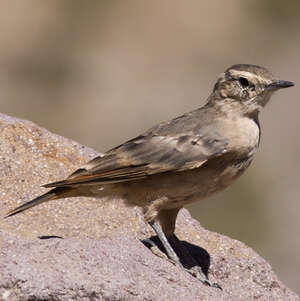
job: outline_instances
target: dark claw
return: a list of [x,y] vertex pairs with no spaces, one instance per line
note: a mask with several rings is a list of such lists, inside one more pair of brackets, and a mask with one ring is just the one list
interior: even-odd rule
[[211,287],[217,288],[221,290],[223,290],[221,286],[217,283],[211,283]]

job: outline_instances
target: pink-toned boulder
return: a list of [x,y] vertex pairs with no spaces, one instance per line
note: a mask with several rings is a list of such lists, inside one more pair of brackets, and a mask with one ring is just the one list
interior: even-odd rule
[[7,219],[1,219],[11,209],[47,190],[40,185],[64,178],[82,164],[96,156],[96,152],[75,142],[51,133],[30,122],[6,116],[0,114],[0,180],[1,184],[0,195],[0,300],[299,300],[299,297],[278,280],[269,264],[251,249],[240,242],[206,230],[184,210],[180,212],[177,224],[176,233],[186,244],[203,266],[209,268],[209,277],[212,282],[217,282],[224,290],[206,286],[168,261],[154,255],[140,240],[153,235],[152,229],[145,224],[139,208],[128,208],[119,200],[103,200],[87,198],[77,198],[58,200],[43,204],[30,210]]

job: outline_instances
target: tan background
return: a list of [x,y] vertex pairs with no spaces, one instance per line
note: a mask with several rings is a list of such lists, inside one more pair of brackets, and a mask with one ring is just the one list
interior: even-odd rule
[[142,132],[157,122],[167,119],[200,106],[209,94],[219,73],[234,63],[253,63],[265,66],[280,78],[296,82],[296,88],[278,92],[261,117],[263,133],[261,148],[251,168],[235,185],[216,197],[191,206],[190,211],[207,228],[236,238],[251,246],[270,262],[281,279],[296,292],[300,293],[300,244],[299,231],[300,193],[299,156],[300,150],[299,131],[300,127],[298,89],[300,82],[300,38],[299,34],[300,18],[300,2],[272,0],[258,1],[224,1],[168,0],[146,1],[135,0],[119,1],[33,1],[5,1],[0,3],[0,112],[31,120],[52,131],[99,150],[104,151]]

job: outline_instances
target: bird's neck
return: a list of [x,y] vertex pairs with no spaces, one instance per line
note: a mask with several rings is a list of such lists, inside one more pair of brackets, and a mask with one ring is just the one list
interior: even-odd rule
[[234,114],[235,116],[248,117],[256,121],[258,120],[258,116],[261,108],[259,106],[255,106],[248,103],[234,99],[230,98],[226,98],[222,97],[219,93],[213,92],[208,98],[205,105],[206,107],[210,107],[217,111],[221,114],[228,115]]

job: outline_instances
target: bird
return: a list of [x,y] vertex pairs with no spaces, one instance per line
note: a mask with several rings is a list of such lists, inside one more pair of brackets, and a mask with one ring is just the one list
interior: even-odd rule
[[[203,106],[199,108],[168,121],[159,123],[140,135],[120,145],[109,150],[102,155],[95,158],[74,172],[66,179],[44,185],[45,188],[51,188],[48,192],[31,200],[8,212],[7,218],[47,201],[70,197],[82,196],[99,198],[104,197],[119,197],[128,205],[141,207],[146,222],[152,227],[164,248],[168,258],[176,265],[186,270],[205,284],[214,285],[208,280],[208,276],[197,266],[189,269],[183,266],[178,256],[170,242],[175,238],[175,223],[179,211],[183,206],[206,198],[224,189],[230,185],[248,168],[259,146],[261,138],[261,130],[259,120],[259,114],[269,101],[273,93],[280,89],[294,86],[293,82],[276,79],[266,68],[255,65],[245,64],[235,64],[220,74],[210,95]],[[189,253],[181,245],[184,254]]]

